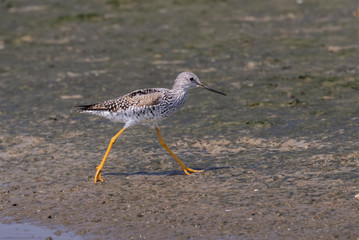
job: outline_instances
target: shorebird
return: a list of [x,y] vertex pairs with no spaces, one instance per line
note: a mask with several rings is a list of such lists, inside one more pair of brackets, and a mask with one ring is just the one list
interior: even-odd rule
[[101,116],[113,121],[125,123],[122,129],[111,139],[106,152],[101,162],[97,167],[94,182],[102,181],[101,172],[110,151],[117,138],[128,128],[137,124],[149,124],[154,127],[158,136],[160,144],[167,150],[178,163],[187,176],[191,172],[201,172],[204,170],[196,170],[186,167],[170,149],[168,148],[159,132],[158,126],[158,122],[168,117],[184,106],[188,93],[191,88],[200,87],[225,96],[226,94],[217,90],[208,87],[200,82],[199,78],[193,72],[182,72],[177,77],[174,82],[172,89],[160,88],[151,88],[136,90],[127,94],[112,100],[103,101],[95,104],[85,105],[77,105],[79,112],[88,113]]

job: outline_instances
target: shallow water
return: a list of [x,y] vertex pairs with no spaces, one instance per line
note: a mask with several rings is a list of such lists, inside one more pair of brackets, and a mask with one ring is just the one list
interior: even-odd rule
[[79,240],[84,239],[80,236],[76,235],[72,233],[65,233],[59,230],[52,230],[45,227],[42,227],[26,223],[12,223],[6,224],[0,223],[0,239],[3,240],[29,240],[27,239],[43,240],[50,237],[54,240],[59,239],[57,240],[64,239],[70,239]]
[[[275,0],[270,2],[236,1],[154,1],[148,2],[106,0],[85,2],[63,1],[31,1],[3,2],[0,8],[0,115],[1,122],[0,135],[0,215],[18,221],[29,219],[52,226],[61,226],[86,237],[134,239],[227,239],[231,238],[256,239],[321,239],[356,239],[359,234],[358,201],[353,197],[358,194],[359,64],[357,1],[304,1],[301,5],[294,1]],[[207,171],[186,177],[171,157],[161,146],[153,129],[139,126],[126,130],[113,147],[103,170],[104,183],[93,184],[93,176],[111,138],[122,126],[101,118],[75,112],[74,105],[91,103],[117,97],[132,90],[148,87],[171,87],[176,76],[180,71],[194,71],[204,84],[229,94],[225,97],[200,89],[191,90],[186,106],[159,126],[166,144],[190,167]]]

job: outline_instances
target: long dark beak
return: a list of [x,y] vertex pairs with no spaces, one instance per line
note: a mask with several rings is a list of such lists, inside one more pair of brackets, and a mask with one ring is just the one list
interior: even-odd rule
[[198,85],[198,86],[210,91],[212,91],[212,92],[220,94],[226,96],[226,94],[217,90],[210,88],[201,83],[199,84]]

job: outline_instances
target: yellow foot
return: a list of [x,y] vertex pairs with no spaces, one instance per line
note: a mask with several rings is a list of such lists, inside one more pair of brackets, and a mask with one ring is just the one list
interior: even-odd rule
[[102,177],[101,176],[101,168],[100,170],[98,166],[96,169],[97,169],[97,173],[96,171],[94,182],[96,183],[98,181],[103,181]]
[[189,171],[190,172],[193,173],[202,172],[205,170],[196,170],[189,168],[184,168],[186,169],[182,169],[184,170],[185,174],[190,175]]

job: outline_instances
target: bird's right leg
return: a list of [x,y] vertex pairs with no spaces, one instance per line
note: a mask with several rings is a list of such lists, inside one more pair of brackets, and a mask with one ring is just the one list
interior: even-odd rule
[[196,170],[186,167],[185,164],[180,161],[177,157],[168,147],[163,140],[158,128],[156,127],[155,127],[160,143],[171,155],[177,162],[179,164],[181,168],[185,173],[185,174],[189,175],[189,172],[193,172],[194,173],[198,172],[202,172],[205,170]]
[[101,162],[97,168],[97,169],[94,180],[95,184],[98,181],[103,181],[102,177],[101,176],[101,171],[109,153],[112,147],[112,146],[120,135],[121,135],[126,128],[123,128],[113,137],[112,138],[105,154]]

